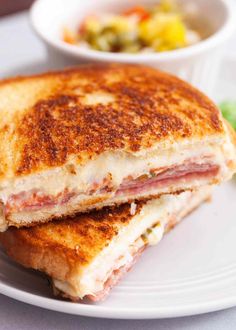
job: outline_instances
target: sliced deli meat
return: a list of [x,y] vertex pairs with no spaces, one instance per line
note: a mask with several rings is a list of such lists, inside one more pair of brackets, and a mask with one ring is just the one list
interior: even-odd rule
[[[106,193],[113,192],[114,194],[114,200],[118,196],[126,196],[148,192],[149,193],[153,190],[156,192],[160,188],[169,186],[181,182],[187,182],[194,179],[198,180],[212,178],[216,178],[220,169],[218,165],[207,163],[203,164],[191,163],[175,166],[169,169],[153,170],[147,174],[133,180],[132,178],[125,179],[118,188],[115,187],[111,190],[111,183],[107,186],[96,184],[96,188],[98,192]],[[18,194],[11,195],[7,201],[4,211],[6,215],[12,212],[23,212],[41,210],[59,205],[64,205],[74,198],[77,198],[79,194],[76,190],[69,192],[67,189],[55,196],[48,195],[41,191],[34,190],[27,192],[21,192]]]

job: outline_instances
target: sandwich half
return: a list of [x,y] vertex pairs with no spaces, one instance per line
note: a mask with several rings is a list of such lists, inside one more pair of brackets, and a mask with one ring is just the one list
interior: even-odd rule
[[191,190],[204,185],[216,184],[231,177],[236,168],[235,149],[227,127],[218,109],[208,98],[188,84],[172,76],[148,67],[116,64],[82,66],[74,69],[35,76],[11,79],[0,82],[0,231],[5,230],[9,226],[21,227],[49,221],[51,219],[112,205],[156,197],[162,194]]
[[73,301],[77,301],[85,298],[95,301],[101,301],[107,296],[110,290],[131,267],[147,246],[157,244],[161,239],[164,233],[170,229],[201,203],[210,197],[211,187],[205,186],[196,191],[188,191],[177,194],[167,194],[152,200],[122,205],[115,208],[103,208],[102,210],[80,215],[60,221],[55,221],[29,228],[10,228],[0,235],[0,241],[9,256],[23,266],[39,270],[45,273],[51,278],[55,294],[58,294]]

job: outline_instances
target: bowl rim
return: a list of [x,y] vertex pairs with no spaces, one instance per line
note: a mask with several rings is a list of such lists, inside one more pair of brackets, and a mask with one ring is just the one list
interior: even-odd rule
[[47,44],[57,49],[66,54],[76,57],[85,58],[98,61],[111,61],[135,63],[152,62],[162,62],[186,59],[192,56],[199,55],[209,50],[214,48],[228,40],[232,34],[236,29],[236,4],[231,0],[216,0],[225,7],[227,16],[225,21],[217,31],[207,38],[194,45],[188,46],[188,47],[160,53],[140,53],[136,54],[124,53],[117,53],[98,51],[88,48],[81,48],[76,45],[70,45],[59,39],[54,39],[42,32],[39,26],[38,21],[39,17],[38,13],[38,9],[42,2],[47,2],[44,0],[36,0],[32,5],[30,9],[30,21],[33,28],[37,35]]

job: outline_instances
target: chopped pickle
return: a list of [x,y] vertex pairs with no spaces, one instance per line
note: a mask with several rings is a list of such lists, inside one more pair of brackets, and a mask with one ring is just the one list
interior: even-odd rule
[[144,234],[141,235],[141,237],[143,241],[145,244],[154,245],[158,243],[161,239],[163,235],[164,231],[164,225],[159,222],[147,229]]
[[87,43],[88,46],[96,50],[110,52],[139,53],[137,52],[159,52],[168,51],[188,46],[201,40],[200,34],[185,21],[185,16],[177,5],[176,1],[172,0],[161,0],[158,5],[152,7],[136,6],[129,8],[121,14],[110,14],[90,15],[83,21],[78,30],[76,38],[65,29],[63,41],[80,45]]

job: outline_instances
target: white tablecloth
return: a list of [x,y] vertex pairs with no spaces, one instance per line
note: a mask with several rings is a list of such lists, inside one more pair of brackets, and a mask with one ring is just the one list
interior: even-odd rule
[[[83,329],[106,330],[104,329],[141,330],[162,329],[185,330],[202,330],[213,329],[215,330],[228,329],[236,330],[236,308],[218,312],[197,316],[175,319],[135,321],[98,319],[75,316],[49,311],[16,301],[0,294],[0,329],[22,329],[26,330],[41,329],[64,329]],[[53,63],[49,63],[46,59],[46,52],[43,46],[33,33],[29,25],[28,18],[26,13],[22,13],[4,18],[0,20],[0,77],[37,72],[60,66],[60,59],[55,59]]]

